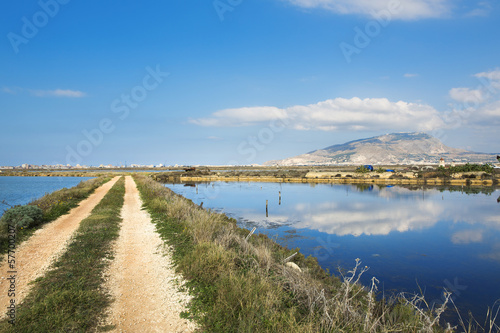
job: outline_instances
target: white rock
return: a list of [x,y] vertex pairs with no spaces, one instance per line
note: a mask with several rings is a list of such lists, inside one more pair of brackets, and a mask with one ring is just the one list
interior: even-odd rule
[[301,268],[296,264],[292,262],[287,262],[285,265],[294,269],[300,272],[302,272]]

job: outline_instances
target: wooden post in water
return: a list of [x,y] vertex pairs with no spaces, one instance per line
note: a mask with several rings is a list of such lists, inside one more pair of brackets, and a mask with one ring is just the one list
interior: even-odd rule
[[266,217],[268,217],[268,200],[266,200]]
[[281,205],[281,191],[279,191],[279,205]]

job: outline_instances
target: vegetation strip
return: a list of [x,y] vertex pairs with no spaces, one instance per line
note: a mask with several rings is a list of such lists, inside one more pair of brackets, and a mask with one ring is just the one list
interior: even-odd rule
[[103,279],[103,272],[112,256],[111,242],[119,236],[120,211],[123,204],[124,190],[124,179],[122,178],[113,186],[102,200],[93,210],[90,216],[83,220],[66,252],[54,264],[52,269],[43,277],[36,280],[33,289],[22,304],[18,307],[15,325],[9,324],[7,319],[0,322],[0,332],[53,332],[88,331],[97,327],[105,309],[110,303],[110,295],[102,289]]
[[[80,183],[76,186],[69,189],[65,188],[46,195],[25,206],[34,206],[40,208],[42,213],[42,219],[28,228],[17,228],[16,233],[16,243],[19,245],[26,240],[37,230],[41,228],[47,223],[51,222],[63,215],[68,213],[71,209],[77,206],[80,202],[88,197],[99,187],[110,180],[112,178],[103,176],[103,177],[88,180]],[[8,232],[6,223],[2,223],[0,226],[2,232],[0,234],[0,263],[3,258],[3,255],[7,253],[8,247]]]
[[442,167],[434,168],[404,167],[400,166],[387,169],[379,167],[370,171],[364,166],[357,168],[352,166],[294,167],[266,168],[251,168],[255,170],[240,170],[236,168],[220,171],[203,167],[185,172],[173,171],[157,173],[152,176],[155,180],[162,182],[191,182],[226,181],[304,183],[360,184],[365,183],[384,185],[443,185],[466,186],[495,186],[500,184],[500,170],[488,165],[466,164],[447,168]]
[[205,332],[322,332],[326,331],[347,332],[440,332],[445,331],[438,325],[441,308],[434,312],[420,310],[426,301],[417,296],[410,298],[400,295],[391,300],[376,301],[377,284],[375,280],[369,290],[358,284],[360,275],[365,271],[358,259],[353,270],[344,273],[341,279],[331,276],[321,268],[314,257],[306,258],[300,253],[291,260],[300,267],[300,271],[285,264],[283,260],[299,250],[290,250],[280,246],[264,235],[254,235],[245,240],[249,232],[236,226],[236,221],[222,214],[207,211],[143,175],[135,176],[144,203],[153,218],[162,237],[173,249],[173,258],[177,269],[189,280],[187,284],[194,296],[190,304],[190,311],[183,314],[197,321]]

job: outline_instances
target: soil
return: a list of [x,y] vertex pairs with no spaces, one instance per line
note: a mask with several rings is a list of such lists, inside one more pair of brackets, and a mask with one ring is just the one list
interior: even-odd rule
[[114,332],[193,332],[196,328],[195,324],[185,319],[180,318],[180,313],[186,310],[185,306],[190,299],[188,293],[179,291],[179,287],[183,282],[173,269],[169,249],[165,247],[151,220],[150,216],[146,211],[141,209],[142,203],[136,184],[131,177],[127,175],[125,200],[121,215],[123,220],[121,226],[119,237],[114,246],[114,259],[106,273],[107,287],[114,299],[112,306],[110,307],[106,324],[115,326]]

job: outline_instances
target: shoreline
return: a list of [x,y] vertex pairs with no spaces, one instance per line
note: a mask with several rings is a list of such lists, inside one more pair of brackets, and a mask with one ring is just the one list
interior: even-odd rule
[[420,179],[416,178],[412,179],[396,179],[363,177],[353,178],[348,177],[340,178],[323,178],[273,177],[231,176],[183,176],[179,177],[170,177],[166,179],[162,177],[152,177],[156,180],[161,180],[165,182],[212,182],[216,181],[229,182],[267,182],[290,183],[329,184],[364,184],[387,185],[422,185],[439,186],[443,185],[462,186],[489,186],[493,187],[499,185],[497,178],[493,179],[446,179],[438,178]]
[[266,182],[289,183],[330,184],[364,184],[387,185],[416,185],[439,186],[447,185],[454,186],[488,186],[493,187],[500,186],[500,173],[497,171],[491,174],[484,172],[461,172],[450,175],[438,175],[434,172],[430,175],[406,170],[378,173],[374,172],[366,173],[361,173],[347,169],[319,170],[309,170],[300,168],[278,169],[273,168],[261,169],[252,172],[239,170],[235,168],[222,171],[215,170],[211,171],[207,169],[202,171],[189,172],[175,171],[157,172],[145,171],[131,171],[109,172],[103,171],[47,172],[0,172],[0,177],[87,177],[118,176],[138,174],[148,175],[155,180],[166,183],[175,182],[213,182],[217,181],[228,182]]

